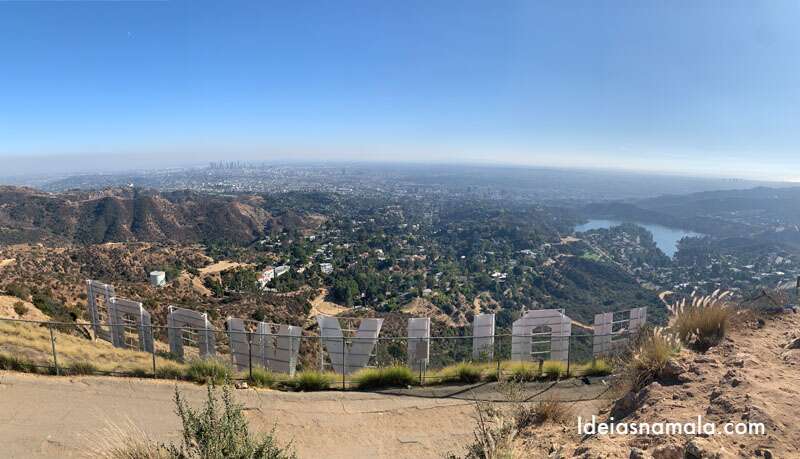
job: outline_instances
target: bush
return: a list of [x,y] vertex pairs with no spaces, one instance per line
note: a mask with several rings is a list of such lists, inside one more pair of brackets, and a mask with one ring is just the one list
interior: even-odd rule
[[438,371],[436,374],[440,382],[458,382],[471,384],[480,381],[482,376],[482,368],[478,365],[471,362],[464,362],[446,367]]
[[596,359],[580,368],[580,373],[585,376],[605,376],[611,374],[614,368],[606,361],[602,359]]
[[15,283],[10,284],[6,286],[5,290],[8,295],[17,297],[23,300],[30,300],[31,296],[31,290],[27,287],[21,284]]
[[23,302],[19,301],[18,301],[14,303],[13,308],[16,314],[21,317],[25,315],[29,310],[29,309]]
[[132,368],[128,373],[128,375],[133,377],[142,378],[152,377],[152,372],[151,374],[150,369],[143,367]]
[[156,367],[156,377],[162,379],[177,380],[181,380],[186,378],[186,374],[185,369],[177,365],[170,363],[164,363]]
[[[522,453],[516,445],[516,439],[518,432],[515,421],[513,417],[504,415],[501,411],[494,408],[491,404],[483,402],[475,402],[475,409],[476,427],[473,433],[473,442],[467,445],[465,459],[493,459],[522,457]],[[458,457],[451,453],[445,456],[449,459]]]
[[514,413],[514,417],[517,429],[521,430],[529,426],[542,424],[548,422],[560,422],[568,418],[569,410],[564,403],[551,399],[540,401],[532,405],[520,405]]
[[695,296],[689,304],[685,299],[681,302],[671,305],[669,309],[672,315],[670,326],[684,344],[700,351],[704,351],[719,343],[725,334],[732,309],[725,300],[729,291],[721,294],[717,291],[708,296]]
[[275,382],[275,378],[272,372],[266,369],[259,367],[253,367],[251,374],[248,375],[248,380],[253,386],[267,388],[271,387]]
[[93,363],[88,361],[78,361],[71,363],[68,367],[68,373],[76,375],[90,375],[95,374],[98,370],[97,366]]
[[540,375],[538,367],[538,363],[535,364],[531,362],[513,362],[508,368],[511,374],[510,380],[518,382],[525,382],[532,381],[538,378]]
[[0,369],[5,370],[23,372],[36,372],[36,367],[32,363],[21,357],[12,354],[0,353]]
[[400,365],[395,365],[382,368],[365,368],[356,373],[353,377],[356,386],[360,389],[369,389],[387,387],[403,387],[413,385],[418,381],[413,371],[408,367]]
[[565,362],[560,361],[548,360],[543,363],[542,372],[542,376],[553,379],[565,377],[569,376]]
[[189,364],[186,375],[189,380],[201,383],[208,383],[218,385],[224,384],[232,379],[232,370],[227,363],[215,358],[193,359]]
[[329,389],[336,379],[336,375],[334,374],[315,371],[303,371],[298,373],[290,380],[286,384],[294,390],[301,391],[317,391]]
[[635,350],[623,364],[622,376],[621,381],[627,384],[631,390],[638,391],[659,378],[668,362],[679,351],[680,346],[675,337],[661,329],[657,329],[643,333]]
[[187,404],[176,387],[175,396],[176,410],[181,420],[183,428],[183,440],[180,446],[170,445],[170,456],[178,458],[190,458],[223,459],[227,458],[244,459],[272,459],[295,458],[294,452],[277,446],[274,436],[274,431],[267,435],[259,438],[254,437],[249,431],[248,424],[241,405],[234,402],[229,386],[223,386],[222,397],[222,407],[220,407],[212,385],[209,385],[205,406],[198,410],[194,410]]

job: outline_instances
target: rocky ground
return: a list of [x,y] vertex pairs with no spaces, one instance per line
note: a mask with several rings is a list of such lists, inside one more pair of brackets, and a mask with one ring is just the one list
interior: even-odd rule
[[800,408],[800,312],[758,317],[748,312],[737,315],[731,331],[721,344],[702,354],[684,349],[670,365],[661,381],[651,383],[642,390],[625,394],[613,405],[601,410],[599,418],[606,420],[613,415],[615,422],[696,422],[699,415],[705,422],[716,423],[718,431],[727,422],[763,423],[766,429],[764,435],[607,435],[579,436],[574,418],[571,425],[548,425],[523,432],[522,455],[530,457],[629,458],[682,459],[754,457],[773,458],[800,457],[800,424],[796,421]]

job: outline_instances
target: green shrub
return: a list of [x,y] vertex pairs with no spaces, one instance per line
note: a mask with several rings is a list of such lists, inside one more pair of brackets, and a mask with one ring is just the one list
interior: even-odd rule
[[543,363],[542,372],[542,376],[553,379],[565,377],[569,376],[567,371],[567,367],[565,363],[560,361],[548,360]]
[[231,380],[232,376],[232,369],[227,363],[215,358],[193,359],[189,364],[186,374],[188,379],[200,383],[209,383],[217,385],[223,384]]
[[518,382],[527,382],[536,380],[540,375],[538,367],[538,363],[526,362],[519,361],[521,362],[515,362],[509,365],[507,369],[510,373],[510,380]]
[[413,385],[417,382],[417,378],[412,370],[406,366],[400,365],[378,368],[365,368],[356,373],[353,377],[356,386],[360,389],[369,389],[387,387],[403,387]]
[[18,301],[14,303],[13,308],[16,314],[21,317],[25,315],[29,310],[29,309],[23,302],[19,301]]
[[78,361],[71,363],[68,367],[68,373],[76,375],[90,375],[95,374],[98,370],[97,366],[93,363],[88,361]]
[[224,386],[222,392],[222,407],[210,384],[205,406],[197,410],[192,409],[182,397],[176,386],[175,396],[176,410],[181,420],[183,428],[182,434],[183,440],[179,446],[169,445],[170,456],[178,458],[196,458],[219,459],[229,458],[244,459],[275,459],[294,458],[295,454],[291,450],[279,447],[276,443],[274,431],[267,435],[257,438],[250,433],[247,419],[240,404],[234,402],[229,386]]
[[8,295],[16,297],[26,301],[30,299],[32,294],[30,289],[26,286],[19,284],[15,282],[10,284],[5,287],[5,290]]
[[303,371],[296,374],[292,379],[287,382],[287,385],[294,390],[301,391],[317,391],[329,389],[333,384],[337,376],[335,374],[319,372],[320,371]]
[[12,354],[0,353],[0,369],[5,370],[23,372],[36,372],[36,367],[32,363],[21,357]]
[[253,367],[251,374],[248,374],[248,380],[251,385],[258,387],[268,388],[272,386],[275,382],[275,377],[272,372],[266,369],[259,367]]
[[175,364],[169,363],[164,363],[156,366],[156,377],[160,379],[179,380],[186,379],[186,371],[181,367]]
[[482,367],[472,362],[462,362],[444,368],[435,373],[434,376],[438,378],[440,382],[458,382],[470,384],[480,381],[482,376]]
[[152,374],[150,369],[143,367],[132,368],[127,374],[133,377],[142,378],[152,377]]
[[597,359],[583,366],[579,369],[580,374],[587,376],[605,376],[611,374],[614,368],[606,361],[602,359]]

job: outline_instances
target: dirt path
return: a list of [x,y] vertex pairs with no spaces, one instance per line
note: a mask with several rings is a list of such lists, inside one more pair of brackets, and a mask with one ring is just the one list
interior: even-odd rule
[[[267,432],[275,422],[280,442],[292,440],[300,457],[439,457],[447,451],[459,448],[470,439],[473,425],[471,404],[463,400],[447,400],[364,393],[291,393],[257,390],[236,390],[236,396],[245,406],[254,429]],[[3,446],[2,457],[85,457],[92,438],[109,423],[124,426],[131,422],[159,441],[178,440],[179,424],[171,403],[175,384],[167,382],[101,377],[58,378],[5,372],[0,372],[0,442]],[[199,404],[205,395],[205,388],[190,384],[179,384],[191,402]]]
[[[300,393],[254,390],[236,390],[235,395],[244,405],[252,426],[256,431],[268,431],[275,425],[280,443],[292,441],[300,457],[320,457],[339,458],[362,457],[411,458],[442,457],[447,451],[460,452],[471,439],[474,424],[472,395],[484,399],[498,399],[499,395],[491,383],[471,386],[387,391],[383,393],[334,392]],[[0,371],[0,443],[3,447],[2,457],[86,457],[90,446],[110,424],[123,427],[133,424],[158,441],[179,441],[179,423],[173,411],[174,382],[106,377],[49,377]],[[546,383],[532,384],[528,389],[531,399],[551,398],[568,401],[604,396],[603,384],[598,380],[588,387],[573,379],[558,384]],[[205,396],[205,387],[181,382],[180,387],[194,405],[201,403]],[[572,404],[582,411],[595,411],[608,400],[594,400]]]

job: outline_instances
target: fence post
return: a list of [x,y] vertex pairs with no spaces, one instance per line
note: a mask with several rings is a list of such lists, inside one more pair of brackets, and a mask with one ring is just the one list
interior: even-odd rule
[[345,390],[346,384],[345,380],[347,372],[347,357],[345,337],[343,335],[342,340],[342,359],[343,363],[342,368],[342,390]]
[[570,371],[571,351],[571,340],[572,342],[571,336],[567,338],[568,342],[567,355],[567,362],[565,378],[569,378],[570,376]]
[[319,368],[320,372],[324,372],[324,357],[323,340],[321,332],[318,338],[318,349],[320,357],[320,366]]
[[152,357],[153,377],[154,379],[157,378],[156,361],[156,355],[155,342],[156,342],[155,338],[155,334],[153,330],[153,326],[151,324],[151,336],[153,336],[153,340],[151,348]]
[[252,363],[252,333],[248,331],[247,333],[248,347],[248,360],[249,378],[251,382],[253,380],[253,376],[252,372],[253,368]]
[[[495,339],[493,341],[493,357],[496,362],[496,381],[499,382],[501,381],[501,367],[497,344],[499,340]],[[473,336],[473,340],[475,339]]]
[[57,357],[55,341],[56,341],[53,330],[51,324],[48,324],[48,329],[50,334],[53,359],[56,375],[60,375],[60,371],[57,360]]

